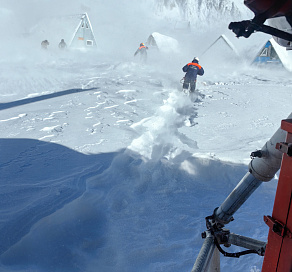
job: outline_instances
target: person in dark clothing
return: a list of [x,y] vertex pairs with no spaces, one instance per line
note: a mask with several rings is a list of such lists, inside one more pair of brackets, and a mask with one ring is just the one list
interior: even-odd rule
[[192,62],[187,64],[182,68],[183,72],[185,72],[186,73],[184,78],[183,87],[184,90],[188,90],[190,86],[190,92],[194,92],[196,88],[196,84],[197,76],[198,75],[202,76],[204,74],[204,70],[203,67],[198,64],[199,62],[199,60],[196,56],[192,61]]
[[49,45],[49,44],[48,40],[45,40],[41,42],[41,48],[46,50],[48,45]]
[[61,39],[61,41],[58,46],[59,48],[63,50],[64,49],[68,46],[67,45],[64,40],[65,39]]
[[140,47],[138,48],[134,54],[135,57],[138,54],[140,54],[140,59],[144,62],[146,62],[147,58],[147,52],[148,48],[147,45],[146,47],[144,43],[140,43]]

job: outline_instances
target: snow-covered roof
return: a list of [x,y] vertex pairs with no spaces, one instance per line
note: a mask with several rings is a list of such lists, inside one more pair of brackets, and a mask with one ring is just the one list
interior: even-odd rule
[[177,52],[179,49],[179,44],[177,40],[169,36],[164,35],[157,32],[153,32],[149,37],[147,43],[147,44],[151,42],[151,41],[154,42],[160,51],[166,53]]
[[280,46],[272,37],[270,40],[269,40],[274,48],[280,59],[283,65],[287,70],[292,71],[292,51],[290,50],[287,51],[285,47]]
[[[278,44],[274,39],[275,38],[272,38],[267,41],[264,44],[256,55],[256,56],[252,63],[259,64],[271,64],[269,63],[278,64],[282,64],[284,68],[285,68],[290,71],[292,71],[292,53],[289,49],[287,52],[286,47],[285,47]],[[273,51],[274,49],[274,53],[272,53]]]
[[240,57],[238,52],[234,46],[230,41],[225,35],[220,35],[210,46],[206,48],[200,56],[201,60],[205,63],[213,64],[214,63],[223,63],[231,61],[238,60]]
[[214,52],[220,53],[220,54],[227,51],[228,53],[232,52],[234,54],[238,56],[239,55],[236,49],[229,39],[223,34],[222,34],[205,50],[203,54],[213,51]]

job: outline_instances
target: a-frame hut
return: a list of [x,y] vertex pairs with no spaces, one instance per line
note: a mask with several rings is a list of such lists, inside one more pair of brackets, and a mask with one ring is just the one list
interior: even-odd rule
[[176,30],[181,30],[183,31],[188,30],[188,32],[191,28],[191,26],[190,21],[177,21],[176,23],[175,21],[174,28]]
[[177,52],[179,48],[179,45],[177,40],[169,36],[164,35],[157,32],[153,32],[148,38],[146,44],[150,49],[155,49],[163,53],[170,53]]
[[233,59],[238,59],[239,55],[235,47],[234,46],[228,39],[224,34],[222,34],[208,47],[205,50],[201,55],[203,59],[217,61],[223,61]]
[[275,43],[276,43],[273,39],[269,39],[260,50],[253,61],[252,64],[272,64],[283,65],[283,64],[278,53],[276,53],[280,50],[277,48],[276,50]]
[[76,28],[72,38],[70,42],[69,47],[76,48],[81,48],[96,47],[96,41],[93,32],[91,24],[88,17],[87,13],[80,15],[80,20],[78,25]]
[[267,41],[258,53],[252,62],[253,65],[270,66],[274,65],[275,66],[281,66],[290,71],[292,71],[292,51],[290,50],[286,50],[286,48],[280,45],[272,38],[271,39]]
[[66,43],[68,48],[79,49],[84,49],[95,48],[97,45],[96,41],[90,21],[87,13],[74,15],[64,16],[46,18],[39,22],[35,27],[31,29],[30,34],[30,38],[32,38],[34,42],[40,44],[42,40],[47,40],[49,43],[48,49],[58,48],[58,45],[63,38]]

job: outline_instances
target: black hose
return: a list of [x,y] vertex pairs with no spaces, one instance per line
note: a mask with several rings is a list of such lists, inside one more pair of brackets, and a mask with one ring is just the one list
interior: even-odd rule
[[220,252],[221,253],[226,257],[230,257],[239,258],[241,256],[249,254],[257,254],[259,253],[255,250],[247,250],[239,252],[231,253],[227,253],[229,252],[224,251],[218,242],[215,236],[214,238],[214,242],[216,246]]

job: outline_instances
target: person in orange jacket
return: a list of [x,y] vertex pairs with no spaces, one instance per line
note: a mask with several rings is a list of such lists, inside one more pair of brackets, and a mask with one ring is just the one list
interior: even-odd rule
[[138,54],[140,54],[140,59],[145,62],[147,59],[147,52],[148,48],[147,45],[146,47],[144,43],[140,43],[140,47],[138,48],[134,54],[135,57]]
[[197,76],[198,75],[202,76],[204,74],[204,70],[203,67],[198,64],[199,63],[199,59],[200,58],[196,57],[192,60],[192,62],[187,64],[182,68],[183,72],[185,72],[186,73],[184,78],[183,87],[184,90],[188,90],[190,86],[190,92],[194,92],[196,88],[196,84]]

